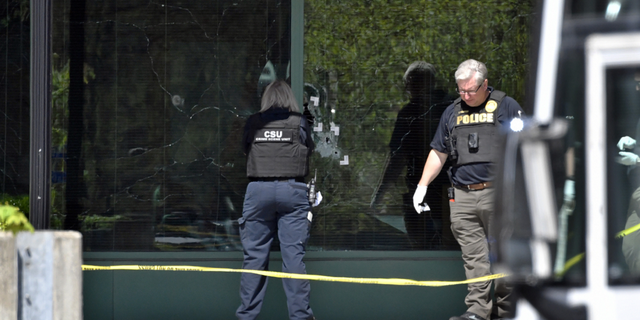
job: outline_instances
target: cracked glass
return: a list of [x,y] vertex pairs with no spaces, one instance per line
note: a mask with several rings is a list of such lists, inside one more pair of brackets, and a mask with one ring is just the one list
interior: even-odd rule
[[[524,85],[528,64],[528,34],[534,1],[487,7],[480,3],[444,1],[304,1],[303,25],[292,25],[292,1],[102,1],[53,1],[53,144],[52,227],[82,231],[85,251],[241,251],[237,220],[240,216],[247,183],[245,158],[241,146],[242,129],[248,116],[258,111],[262,89],[277,77],[291,82],[292,70],[303,67],[303,111],[311,120],[312,136],[317,147],[311,158],[310,178],[315,175],[323,200],[314,210],[307,250],[458,250],[448,222],[447,176],[444,169],[426,193],[431,212],[416,215],[410,202],[430,148],[429,144],[443,110],[456,96],[453,75],[458,64],[472,56],[486,63],[490,70],[489,85],[507,92],[524,106]],[[435,68],[429,78],[408,71],[416,61],[425,61]],[[291,54],[302,48],[303,66],[291,65]],[[303,43],[291,43],[301,29],[304,35]],[[487,21],[476,21],[478,16],[491,16]]]
[[0,203],[12,205],[19,208],[27,217],[29,213],[30,145],[29,139],[31,127],[30,120],[30,34],[29,1],[9,1],[0,7],[0,66],[0,177]]
[[291,1],[206,1],[184,2],[112,1],[54,1],[54,77],[61,79],[53,84],[59,94],[54,102],[53,169],[54,180],[53,219],[59,228],[82,230],[85,251],[109,251],[240,250],[237,220],[241,215],[243,196],[247,182],[240,138],[245,119],[259,109],[259,100],[262,90],[273,78],[289,78]]

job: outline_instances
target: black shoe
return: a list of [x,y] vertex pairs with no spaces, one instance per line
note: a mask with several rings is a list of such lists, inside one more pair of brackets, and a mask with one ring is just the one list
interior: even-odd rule
[[460,316],[455,316],[450,318],[449,320],[486,320],[486,319],[481,317],[474,313],[470,312],[466,312]]

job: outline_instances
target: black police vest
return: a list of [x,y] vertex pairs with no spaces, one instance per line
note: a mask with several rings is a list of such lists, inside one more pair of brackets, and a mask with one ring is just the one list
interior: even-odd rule
[[452,129],[450,136],[457,155],[457,159],[452,159],[454,167],[472,163],[487,162],[494,162],[496,159],[496,152],[500,149],[501,140],[498,136],[499,132],[498,129],[501,125],[497,118],[497,110],[506,94],[503,91],[493,90],[484,108],[476,112],[462,109],[462,103],[460,98],[456,99],[452,118],[449,123]]
[[301,115],[298,113],[291,113],[287,119],[265,122],[261,120],[260,114],[252,115],[248,120],[252,129],[255,130],[252,145],[247,157],[247,177],[252,178],[295,178],[307,176],[309,164],[309,150],[306,145],[300,142],[300,131]]

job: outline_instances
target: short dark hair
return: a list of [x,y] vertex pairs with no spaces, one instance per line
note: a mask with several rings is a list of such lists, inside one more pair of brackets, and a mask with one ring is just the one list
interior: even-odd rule
[[276,79],[266,87],[261,100],[261,107],[260,112],[264,112],[273,107],[287,109],[292,112],[300,112],[299,106],[289,85],[283,80]]
[[433,65],[424,61],[415,61],[408,67],[403,77],[403,81],[407,84],[414,82],[424,83],[427,79],[431,80],[435,78],[436,71]]

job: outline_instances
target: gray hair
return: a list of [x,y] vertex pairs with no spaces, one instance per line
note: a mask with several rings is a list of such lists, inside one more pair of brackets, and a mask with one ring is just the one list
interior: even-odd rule
[[284,80],[275,80],[266,87],[261,100],[261,107],[260,112],[264,112],[273,107],[286,109],[292,112],[300,112],[298,104],[291,88]]
[[456,82],[463,80],[468,80],[473,76],[479,86],[483,81],[487,79],[488,72],[485,64],[476,60],[472,59],[468,59],[460,64],[457,69],[455,73],[455,78]]

